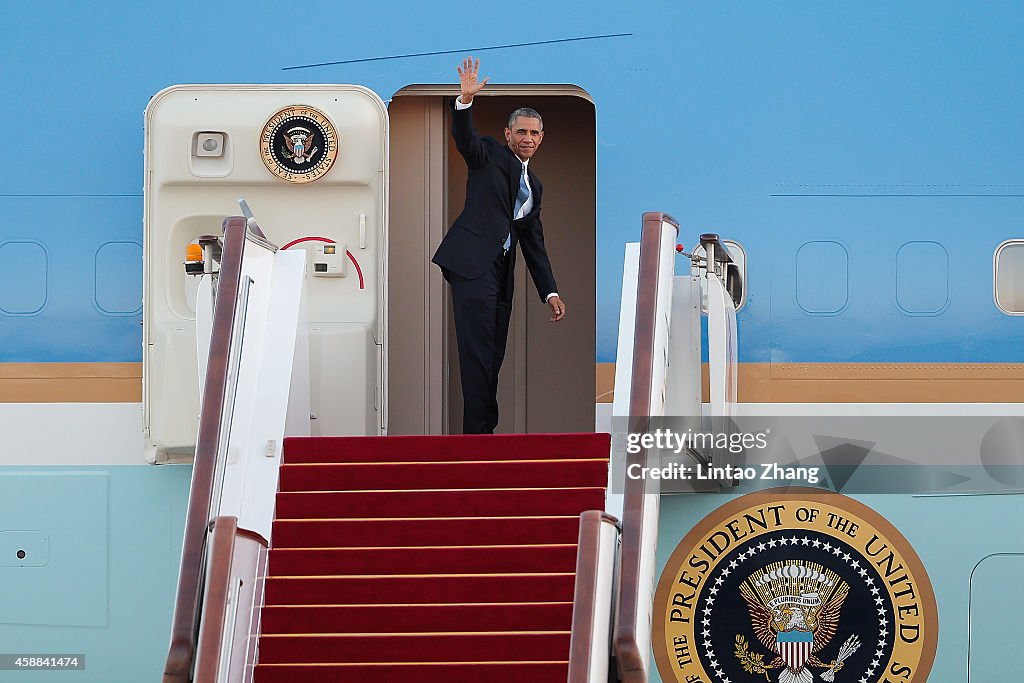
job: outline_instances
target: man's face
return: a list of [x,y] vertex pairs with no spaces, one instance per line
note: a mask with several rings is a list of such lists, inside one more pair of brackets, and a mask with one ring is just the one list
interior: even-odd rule
[[511,128],[506,128],[504,132],[508,145],[512,151],[524,160],[531,158],[542,142],[544,135],[542,128],[542,123],[540,119],[517,116]]

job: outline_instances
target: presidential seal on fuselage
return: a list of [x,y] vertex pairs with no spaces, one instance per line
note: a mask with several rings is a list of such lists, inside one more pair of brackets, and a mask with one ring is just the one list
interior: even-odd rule
[[782,683],[912,681],[925,680],[934,658],[938,629],[934,595],[924,567],[904,537],[884,518],[857,501],[838,494],[788,489],[746,495],[716,510],[687,535],[671,555],[660,580],[655,600],[653,641],[656,661],[663,680],[682,683],[764,681]]
[[270,172],[283,180],[293,183],[308,183],[319,179],[330,170],[338,154],[339,140],[337,131],[330,119],[323,112],[310,106],[294,105],[282,109],[273,114],[263,128],[260,138],[260,156]]

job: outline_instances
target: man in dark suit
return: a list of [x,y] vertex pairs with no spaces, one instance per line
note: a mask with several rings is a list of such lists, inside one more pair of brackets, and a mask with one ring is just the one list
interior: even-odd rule
[[520,247],[540,297],[551,308],[551,323],[565,318],[565,306],[559,296],[544,243],[540,214],[542,185],[528,164],[544,138],[542,118],[535,110],[525,108],[514,111],[504,132],[505,145],[490,137],[479,137],[472,122],[472,101],[489,80],[478,81],[479,61],[468,57],[459,68],[461,94],[453,104],[452,136],[469,169],[464,209],[445,236],[431,260],[440,266],[451,288],[464,402],[463,433],[492,433],[498,422],[497,388],[498,377],[505,350],[512,305],[516,245]]

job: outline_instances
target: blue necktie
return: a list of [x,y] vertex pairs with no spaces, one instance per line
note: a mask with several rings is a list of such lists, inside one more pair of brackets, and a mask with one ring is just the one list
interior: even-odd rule
[[[513,214],[513,220],[517,218],[523,206],[530,197],[530,190],[526,178],[526,166],[524,165],[520,180],[519,188]],[[509,234],[504,243],[503,247],[506,252],[511,248],[511,234]]]

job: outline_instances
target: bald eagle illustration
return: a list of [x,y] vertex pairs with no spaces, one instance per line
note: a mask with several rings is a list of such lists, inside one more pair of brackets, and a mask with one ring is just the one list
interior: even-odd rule
[[315,138],[315,132],[309,130],[303,127],[294,127],[287,132],[284,136],[284,141],[288,150],[282,150],[285,157],[297,164],[303,164],[315,154],[318,148],[312,146]]
[[825,680],[832,680],[832,675],[841,668],[841,661],[825,663],[820,660],[817,654],[830,643],[838,629],[841,608],[850,591],[848,585],[830,572],[823,574],[805,565],[790,564],[756,577],[752,577],[739,588],[749,610],[753,630],[760,643],[777,655],[764,667],[768,669],[782,668],[778,679],[779,683],[812,683],[815,679],[808,666],[830,669]]

